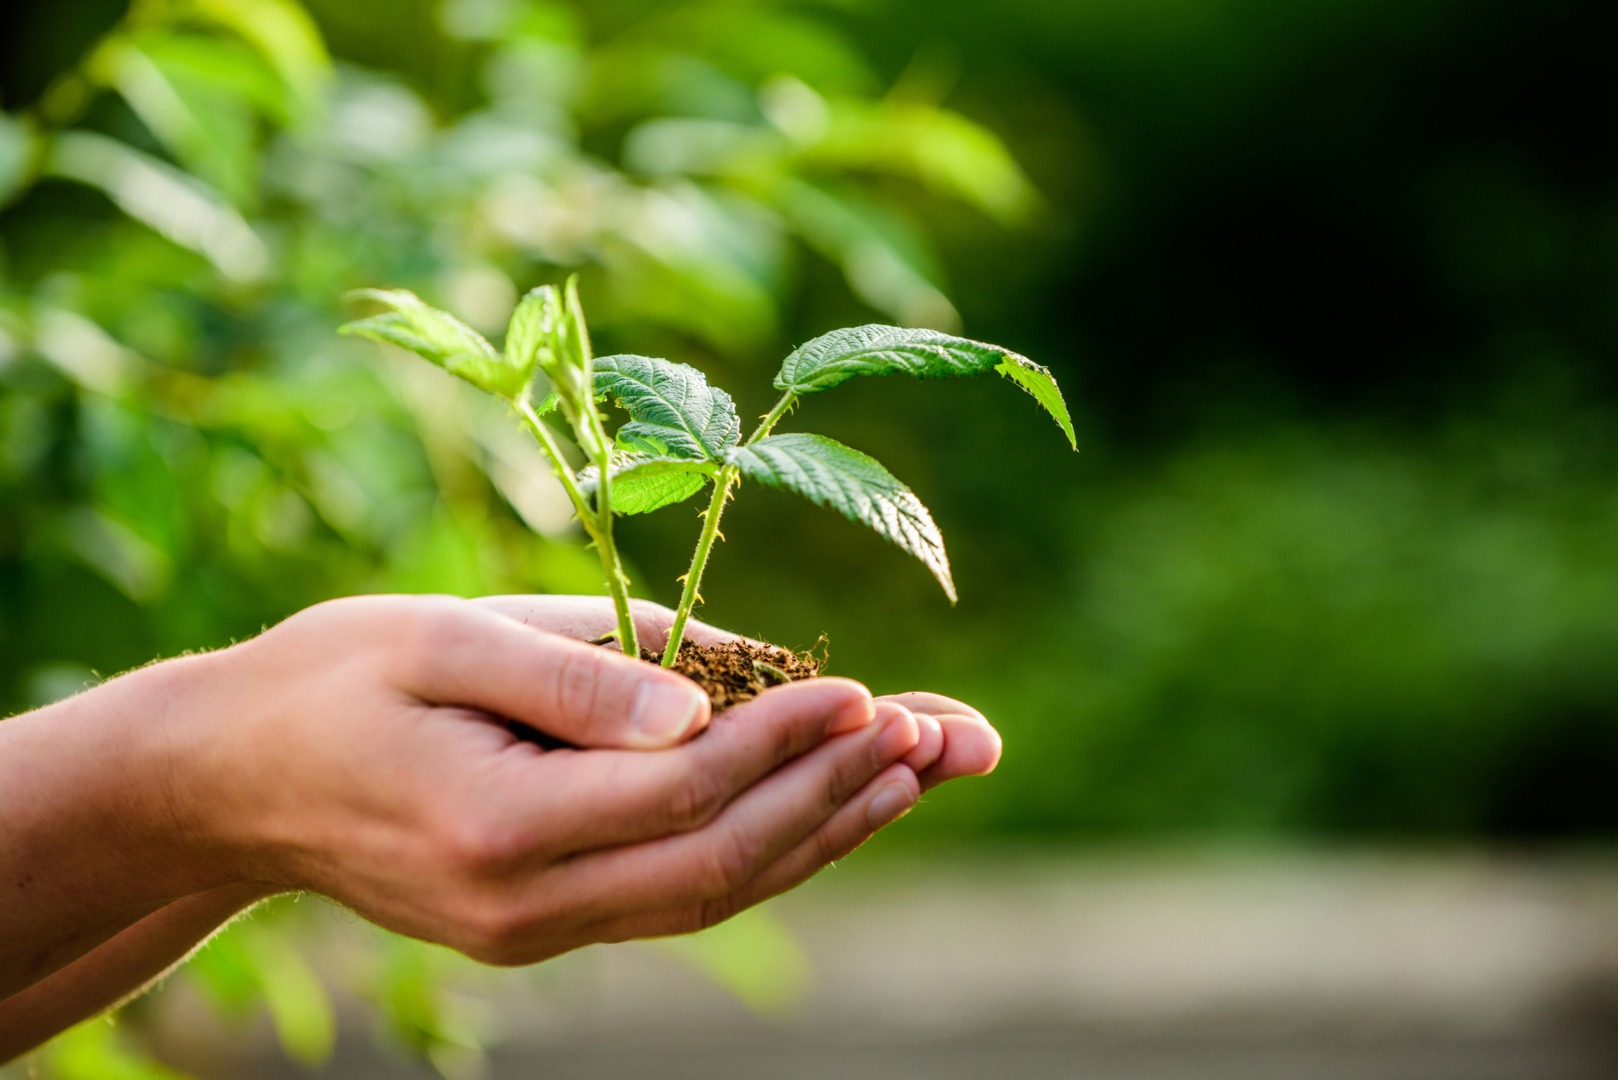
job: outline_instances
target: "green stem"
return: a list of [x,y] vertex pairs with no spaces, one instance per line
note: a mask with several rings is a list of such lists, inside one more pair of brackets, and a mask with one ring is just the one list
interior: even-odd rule
[[607,448],[596,463],[599,474],[596,503],[597,519],[596,540],[607,579],[606,584],[617,615],[619,643],[625,655],[640,658],[640,649],[628,593],[629,581],[614,542],[611,496],[610,442],[606,436],[600,416],[592,404],[589,410],[589,421],[596,436],[596,445]]
[[787,391],[767,415],[763,417],[759,426],[748,437],[742,445],[749,445],[769,435],[777,423],[796,404],[798,395],[792,391]]
[[[721,469],[715,480],[714,491],[704,515],[704,525],[699,537],[690,568],[685,576],[682,595],[676,610],[661,663],[663,667],[672,667],[677,657],[687,623],[694,607],[700,598],[700,584],[715,540],[720,537],[719,526],[724,508],[730,497],[730,490],[740,474],[736,466],[728,465]],[[774,427],[796,402],[798,395],[788,390],[742,445],[749,445],[769,435]]]
[[[554,472],[569,497],[579,521],[595,546],[602,564],[606,586],[615,608],[620,645],[626,655],[639,656],[639,646],[628,596],[628,582],[613,541],[610,502],[610,476],[607,469],[602,467],[597,509],[593,511],[578,485],[576,477],[568,465],[554,436],[544,424],[526,397],[513,402],[520,416],[552,462]],[[600,421],[598,416],[594,423],[599,430]]]
[[699,589],[703,573],[714,542],[719,534],[719,523],[732,485],[738,473],[734,466],[725,466],[720,471],[715,481],[714,491],[704,515],[704,525],[699,537],[690,568],[685,576],[682,595],[676,610],[661,663],[664,668],[672,667],[675,662],[691,612],[699,598]]
[[554,437],[525,397],[514,402],[514,406],[551,461],[554,473],[568,495],[578,517],[594,542],[595,538],[594,520],[587,501],[579,488],[575,477]]

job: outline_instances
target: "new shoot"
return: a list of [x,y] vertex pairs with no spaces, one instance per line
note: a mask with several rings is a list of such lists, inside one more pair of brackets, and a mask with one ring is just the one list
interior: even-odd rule
[[[793,492],[867,526],[926,565],[953,604],[957,596],[942,536],[930,513],[913,492],[875,459],[825,436],[775,430],[804,397],[822,393],[856,377],[895,374],[933,378],[999,373],[1029,393],[1057,424],[1072,448],[1077,449],[1072,419],[1049,370],[1004,348],[931,330],[869,325],[832,331],[788,354],[774,380],[779,400],[744,439],[733,399],[692,366],[638,354],[593,357],[574,279],[561,290],[544,286],[525,295],[513,315],[502,352],[455,318],[399,290],[365,290],[358,295],[386,304],[387,312],[343,326],[343,332],[400,345],[506,401],[543,448],[602,564],[605,584],[617,614],[619,641],[628,655],[640,655],[628,598],[628,580],[613,538],[614,516],[652,512],[709,491],[701,528],[661,663],[674,666],[716,541],[725,507],[743,479]],[[557,411],[588,464],[575,472],[544,417]],[[609,401],[627,416],[609,438],[600,406]],[[534,400],[541,382],[549,386],[542,400]]]

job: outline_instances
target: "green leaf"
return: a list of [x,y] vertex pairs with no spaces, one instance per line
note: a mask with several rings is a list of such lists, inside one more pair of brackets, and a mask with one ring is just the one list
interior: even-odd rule
[[45,173],[98,188],[126,214],[175,243],[204,255],[228,278],[241,281],[257,280],[270,269],[270,259],[262,242],[238,212],[227,204],[216,191],[171,165],[113,139],[84,131],[66,131],[53,137],[43,165]]
[[237,206],[251,206],[255,198],[258,163],[255,144],[258,112],[266,112],[280,122],[284,117],[269,109],[280,89],[274,76],[253,53],[231,41],[191,34],[150,33],[109,38],[92,53],[86,71],[96,82],[116,90],[163,146],[190,172],[217,188]]
[[731,451],[726,459],[745,476],[771,487],[792,491],[868,526],[927,565],[953,604],[957,597],[942,537],[929,512],[912,491],[874,459],[840,443],[818,435],[793,433],[772,436]]
[[618,442],[627,447],[648,447],[661,456],[718,461],[739,441],[740,423],[732,400],[726,392],[710,386],[702,373],[690,366],[645,356],[619,355],[597,359],[594,370],[595,393],[610,396],[632,419],[618,431]]
[[340,328],[340,333],[393,344],[413,352],[486,391],[509,400],[522,394],[532,370],[504,360],[481,335],[447,313],[428,306],[413,294],[404,290],[361,289],[354,292],[353,296],[375,300],[394,309],[383,314],[349,323]]
[[505,343],[505,355],[510,362],[531,371],[536,367],[540,367],[550,374],[556,361],[548,353],[554,339],[562,312],[561,305],[554,288],[550,286],[541,286],[530,291],[521,298],[509,321]]
[[73,1027],[56,1038],[38,1053],[45,1074],[58,1080],[196,1080],[192,1075],[176,1072],[129,1045],[118,1029],[104,1018],[97,1017]]
[[929,329],[868,325],[834,331],[804,344],[787,357],[773,385],[778,389],[803,395],[825,391],[857,376],[901,373],[920,378],[940,378],[1000,372],[1028,391],[1053,417],[1076,450],[1076,438],[1068,411],[1049,370],[1007,349]]
[[332,73],[331,61],[318,28],[310,14],[296,0],[191,0],[189,14],[233,32],[252,47],[278,74],[290,93],[300,99],[305,109],[312,111],[319,108],[322,92]]
[[561,320],[560,328],[563,344],[569,356],[577,357],[581,367],[588,372],[593,365],[593,351],[580,299],[577,273],[567,277],[564,288],[564,305],[565,317]]
[[301,954],[279,935],[256,928],[246,939],[254,970],[279,1043],[288,1056],[307,1067],[321,1066],[330,1059],[335,1044],[336,1030],[335,1010],[326,988]]
[[795,933],[767,908],[757,906],[698,934],[664,939],[658,944],[719,984],[757,1013],[778,1016],[801,1002],[813,986],[812,967]]
[[1076,436],[1068,410],[1059,388],[1048,369],[1014,354],[1008,354],[1007,358],[994,369],[1023,388],[1054,418],[1069,440],[1073,449],[1077,450]]
[[539,416],[559,406],[581,446],[593,460],[607,454],[607,446],[595,446],[597,425],[587,418],[596,405],[591,383],[589,341],[577,292],[576,277],[570,277],[564,291],[548,285],[533,289],[521,299],[509,322],[505,345],[505,358],[531,378],[536,368],[550,380],[550,390],[536,410]]
[[776,205],[813,249],[840,266],[850,288],[871,307],[906,325],[956,325],[960,315],[943,291],[942,268],[929,240],[915,222],[895,207],[841,186],[789,178],[781,183],[775,193]]
[[25,121],[0,111],[0,207],[4,207],[31,182],[37,143],[32,127]]
[[[611,498],[614,511],[623,514],[647,513],[685,500],[698,493],[717,475],[718,466],[711,461],[666,457],[645,457],[633,455],[616,455],[613,464]],[[598,486],[599,471],[588,466],[578,474],[578,484],[587,497],[593,496]]]
[[1041,205],[1035,188],[1002,141],[989,130],[955,112],[922,102],[899,100],[892,96],[876,105],[849,99],[835,100],[824,136],[804,151],[805,160],[824,169],[876,171],[913,179],[941,194],[969,203],[1007,225],[1026,221]]

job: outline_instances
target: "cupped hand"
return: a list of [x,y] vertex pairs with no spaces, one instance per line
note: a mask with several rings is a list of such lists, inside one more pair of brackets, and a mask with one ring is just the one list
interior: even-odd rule
[[[324,893],[390,929],[446,944],[490,963],[529,963],[586,943],[696,929],[798,883],[910,808],[921,792],[915,768],[931,773],[950,760],[947,745],[926,753],[923,725],[903,704],[873,701],[864,686],[826,678],[774,689],[713,719],[703,695],[684,678],[574,639],[603,632],[583,601],[530,598],[521,612],[510,599],[480,603],[440,597],[365,597],[319,605],[197,667],[189,702],[208,723],[183,725],[172,708],[174,816],[224,880],[254,880]],[[514,721],[589,749],[543,750],[511,733]],[[655,625],[662,612],[643,607],[641,617]]]

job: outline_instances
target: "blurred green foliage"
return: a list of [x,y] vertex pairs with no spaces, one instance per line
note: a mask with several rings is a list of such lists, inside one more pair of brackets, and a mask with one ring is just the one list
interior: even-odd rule
[[[490,405],[433,372],[399,368],[333,337],[345,291],[375,283],[408,284],[487,327],[504,319],[520,288],[580,268],[602,334],[745,363],[780,345],[785,314],[811,259],[890,320],[957,325],[917,201],[963,207],[1002,225],[1026,220],[1038,201],[1000,141],[972,121],[883,80],[816,7],[693,4],[604,12],[563,4],[475,0],[369,9],[274,0],[139,0],[101,24],[69,25],[42,6],[29,10],[62,52],[47,71],[33,57],[8,67],[0,145],[0,473],[0,713],[45,702],[156,655],[225,644],[324,596],[365,590],[590,591],[600,586],[593,559],[579,548],[548,467]],[[297,914],[283,904],[221,937],[185,976],[227,1016],[264,1007],[290,1057],[314,1065],[330,1054],[334,1018],[320,981],[287,931]],[[374,999],[394,1039],[450,1073],[483,1035],[445,996],[446,954],[390,941],[351,987]],[[758,957],[803,961],[765,918],[682,947],[683,955],[762,1007],[781,1003],[796,984],[764,977]],[[56,1043],[41,1059],[52,1075],[138,1075],[141,1064],[95,1023]]]
[[[1030,186],[994,137],[959,115],[881,89],[855,50],[806,12],[750,11],[742,38],[728,9],[698,4],[642,16],[595,45],[579,11],[559,5],[468,3],[378,17],[324,9],[336,40],[401,38],[433,54],[399,70],[331,63],[316,25],[293,3],[245,0],[220,4],[138,3],[6,122],[5,347],[0,567],[7,596],[0,702],[14,707],[50,698],[79,664],[110,672],[167,651],[225,643],[327,594],[372,589],[591,589],[595,584],[537,455],[489,423],[488,407],[426,376],[394,371],[330,337],[344,291],[378,281],[407,283],[488,325],[508,311],[518,286],[581,266],[605,335],[745,358],[780,341],[782,312],[806,257],[825,258],[863,298],[893,319],[955,322],[929,242],[895,181],[1009,220],[1034,204]],[[92,629],[73,611],[101,610]]]
[[[1448,0],[1007,0],[994,9],[937,0],[556,4],[471,0],[366,5],[278,0],[103,1],[69,12],[25,2],[0,59],[0,712],[45,702],[156,655],[227,644],[317,599],[358,590],[595,590],[598,577],[536,455],[451,380],[333,337],[350,287],[401,284],[494,329],[519,290],[578,269],[604,346],[694,360],[746,395],[789,347],[829,327],[877,318],[966,330],[1052,365],[1075,407],[1082,457],[1024,453],[1044,432],[1015,401],[948,386],[849,386],[812,424],[887,461],[936,512],[963,590],[953,613],[875,540],[762,491],[731,510],[728,551],[705,583],[709,619],[792,644],[829,632],[834,669],[890,691],[925,685],[978,702],[1007,733],[1007,758],[995,779],[938,794],[900,830],[900,842],[1086,836],[1577,836],[1618,830],[1618,378],[1618,149],[1603,135],[1618,119],[1605,52],[1618,11],[1586,0],[1515,0],[1483,11]],[[445,987],[465,970],[440,952],[389,942],[355,976],[397,1037],[448,1071],[488,1033]],[[266,999],[288,1052],[314,1059],[329,1037],[297,961],[267,962],[253,930],[218,942],[191,976],[220,1007]],[[623,528],[638,591],[670,602],[697,522],[674,513]],[[698,966],[769,1004],[746,957],[786,947],[746,927]],[[99,1026],[60,1042],[48,1062],[58,1075],[140,1075],[83,1055],[124,1053]],[[289,904],[262,917],[266,936],[304,918]]]

